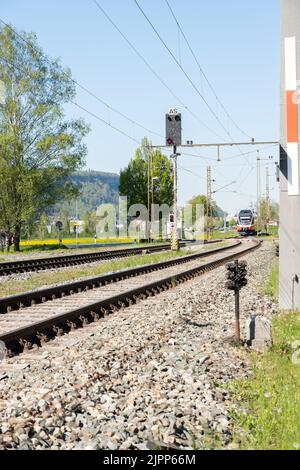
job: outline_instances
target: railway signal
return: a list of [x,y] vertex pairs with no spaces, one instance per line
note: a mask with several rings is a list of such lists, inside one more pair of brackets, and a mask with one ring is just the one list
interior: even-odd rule
[[247,272],[247,263],[244,261],[239,262],[237,259],[234,263],[230,263],[226,265],[227,273],[227,279],[226,286],[229,290],[233,290],[235,293],[235,339],[236,343],[240,343],[240,305],[239,298],[240,290],[247,285],[248,282],[246,278]]
[[168,113],[166,115],[166,145],[169,146],[180,146],[182,142],[182,126],[181,115],[178,111],[178,110],[174,108],[175,109],[170,109]]
[[182,140],[182,128],[181,115],[176,108],[171,108],[166,115],[166,147],[173,146],[173,154],[171,157],[173,161],[173,211],[174,215],[173,226],[171,236],[171,247],[173,251],[177,251],[179,247],[177,231],[177,158],[180,154],[177,153],[177,146],[181,146]]

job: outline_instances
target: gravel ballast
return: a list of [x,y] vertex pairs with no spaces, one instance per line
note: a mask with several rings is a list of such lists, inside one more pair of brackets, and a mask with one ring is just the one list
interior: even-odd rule
[[[231,443],[232,426],[229,411],[234,405],[227,394],[225,385],[230,381],[250,374],[246,348],[234,348],[226,339],[234,333],[234,305],[233,294],[225,289],[225,268],[220,268],[159,295],[143,301],[87,327],[56,339],[38,351],[25,354],[0,364],[0,449],[145,449],[153,447],[204,448],[212,437],[218,437],[223,447]],[[275,256],[272,245],[266,242],[260,249],[245,258],[248,263],[249,283],[241,294],[242,332],[245,337],[244,324],[250,314],[263,314],[269,317],[277,313],[277,306],[260,293],[260,287],[266,280]]]

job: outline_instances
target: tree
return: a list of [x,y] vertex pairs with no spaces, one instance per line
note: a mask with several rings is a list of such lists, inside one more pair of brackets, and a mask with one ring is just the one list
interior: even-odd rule
[[62,223],[62,234],[63,236],[67,236],[70,235],[70,220],[69,209],[67,205],[65,204],[63,204],[61,208],[60,215],[60,220]]
[[46,238],[48,234],[47,226],[48,224],[48,219],[45,213],[42,213],[39,220],[38,227],[38,232],[40,240],[42,240]]
[[[149,148],[150,142],[144,137],[141,147],[136,150],[135,157],[131,159],[128,165],[125,169],[121,170],[120,177],[119,191],[121,196],[128,196],[128,207],[137,204],[142,204],[147,207],[148,205],[148,160],[150,163],[150,192],[152,188],[152,178],[159,178],[153,181],[153,198],[154,204],[166,204],[172,207],[173,201],[173,184],[172,167],[167,156],[163,155],[158,149],[154,151]],[[152,202],[152,192],[151,194],[150,203]]]
[[[195,216],[195,212],[196,208],[197,205],[201,205],[204,206],[204,214],[208,213],[207,212],[207,197],[204,195],[197,195],[192,198],[189,202],[193,207],[193,217]],[[217,218],[223,216],[224,214],[223,210],[217,205],[215,201],[212,201],[212,216],[213,218]]]
[[83,165],[87,147],[81,141],[88,131],[88,126],[81,120],[66,120],[63,111],[63,105],[71,101],[75,95],[75,85],[71,78],[70,70],[62,68],[58,60],[48,59],[39,46],[34,34],[20,33],[24,41],[8,26],[0,29],[0,80],[2,92],[0,106],[0,225],[6,230],[13,233],[15,249],[18,252],[22,223],[39,214],[48,206],[64,198],[75,196],[76,188],[69,180],[69,175]]
[[274,202],[271,202],[266,199],[263,199],[260,203],[260,221],[261,227],[259,228],[264,228],[265,232],[268,232],[269,224],[272,221],[278,222],[279,218],[279,207],[278,203]]
[[85,225],[85,230],[86,234],[94,236],[96,232],[96,228],[98,220],[97,216],[95,211],[91,213],[86,211],[83,217],[83,218]]

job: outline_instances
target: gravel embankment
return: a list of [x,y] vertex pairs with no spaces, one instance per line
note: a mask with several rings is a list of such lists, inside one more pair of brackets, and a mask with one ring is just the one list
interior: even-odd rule
[[[183,448],[201,448],[207,444],[207,435],[211,433],[220,435],[224,447],[231,441],[231,422],[228,412],[233,405],[223,386],[227,381],[248,375],[247,353],[243,348],[236,349],[223,339],[233,334],[234,322],[233,295],[224,288],[225,269],[221,268],[138,304],[88,327],[57,339],[38,352],[21,356],[0,365],[0,432],[0,448],[31,449],[126,449],[130,448],[145,449],[152,443]],[[259,293],[259,287],[266,278],[274,258],[272,244],[265,243],[260,250],[247,257],[249,268],[249,286],[243,290],[241,302],[242,327],[250,313],[259,313],[271,316],[276,313],[276,306]]]

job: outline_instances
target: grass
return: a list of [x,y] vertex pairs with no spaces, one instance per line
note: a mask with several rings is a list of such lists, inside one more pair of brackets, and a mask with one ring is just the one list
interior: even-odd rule
[[279,267],[277,262],[276,265],[272,267],[269,277],[266,284],[264,288],[264,294],[271,298],[273,300],[278,300],[279,292]]
[[[236,230],[232,230],[224,232],[223,232],[219,230],[213,230],[210,235],[209,240],[212,241],[216,239],[224,239],[228,238],[237,237],[238,234],[237,234]],[[196,235],[196,240],[199,241],[203,241],[207,239],[206,235],[206,231],[202,233]]]
[[3,297],[55,284],[58,284],[72,281],[84,277],[101,275],[102,274],[143,265],[157,263],[161,261],[166,261],[175,257],[187,255],[186,251],[181,250],[177,252],[170,252],[136,256],[130,257],[123,259],[104,262],[94,263],[87,266],[73,266],[69,268],[65,268],[60,271],[48,271],[44,272],[30,273],[28,278],[17,280],[16,279],[12,280],[8,279],[1,282],[0,287],[0,297]]
[[213,234],[212,239],[222,239],[226,238],[235,237],[237,236],[237,232],[234,230],[223,232],[222,232],[218,230],[216,231],[214,231]]
[[235,440],[241,449],[272,450],[291,450],[300,449],[300,364],[296,364],[295,360],[299,359],[300,354],[293,348],[294,342],[300,340],[300,316],[294,312],[278,317],[273,323],[274,345],[271,351],[263,356],[253,355],[252,360],[254,376],[250,379],[236,382],[233,395],[244,411],[233,414],[235,425]]
[[[300,317],[299,313],[290,313],[280,315],[273,320],[273,336],[274,344],[272,349],[264,355],[251,354],[251,362],[253,374],[249,379],[241,380],[231,383],[230,388],[234,401],[239,405],[240,411],[232,413],[234,421],[234,442],[240,449],[271,450],[293,450],[300,449]],[[278,267],[274,266],[271,270],[270,275],[265,287],[265,294],[274,299],[278,299]]]

